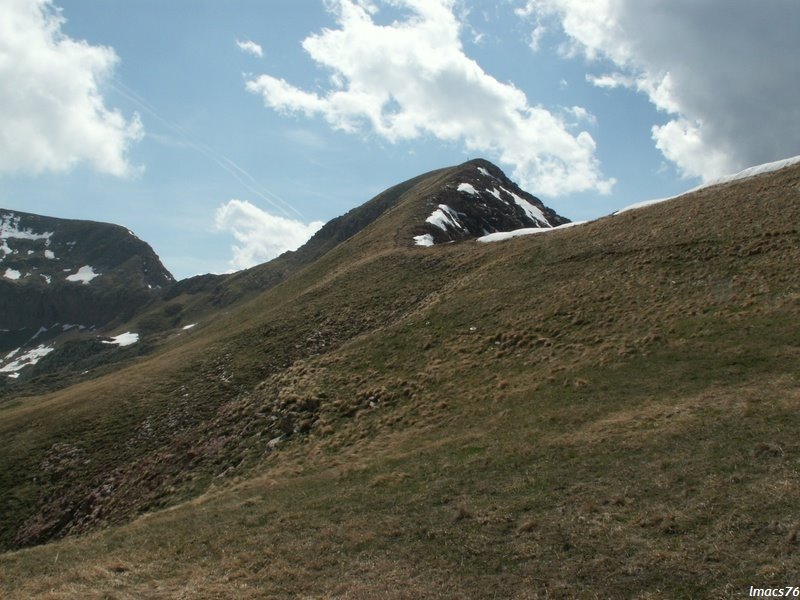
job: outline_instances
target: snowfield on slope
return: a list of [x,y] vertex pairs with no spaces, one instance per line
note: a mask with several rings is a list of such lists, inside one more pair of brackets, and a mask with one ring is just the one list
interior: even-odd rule
[[449,225],[455,228],[463,230],[463,226],[458,222],[458,216],[456,212],[448,206],[444,204],[439,204],[437,208],[425,221],[445,231]]
[[457,190],[458,192],[467,193],[471,195],[479,195],[479,192],[471,184],[467,183],[462,183],[458,185]]
[[572,222],[553,227],[526,228],[505,232],[498,232],[490,234],[477,238],[477,242],[486,243],[497,242],[528,235],[544,233],[565,229],[587,223],[589,221],[580,221],[576,222]]
[[[5,373],[9,374],[8,376],[15,379],[19,376],[18,371],[25,367],[36,364],[42,358],[54,350],[54,347],[46,346],[42,344],[37,347],[30,350],[0,368],[0,373]],[[5,360],[12,358],[21,350],[19,348],[6,355]]]
[[54,232],[35,233],[30,229],[20,228],[20,217],[11,212],[7,213],[0,213],[0,253],[2,253],[0,260],[15,252],[8,244],[8,240],[13,239],[38,240],[44,240],[45,246],[49,246],[51,237]]
[[776,171],[796,164],[800,164],[800,155],[793,157],[750,167],[734,174],[727,175],[700,185],[675,196],[664,198],[648,200],[632,204],[614,212],[613,215],[615,215],[675,199],[690,193],[721,184],[737,181]]
[[75,273],[66,277],[66,281],[79,282],[85,285],[90,283],[95,278],[102,274],[94,271],[92,266],[84,265]]
[[137,343],[139,340],[139,333],[126,332],[110,338],[110,341],[103,340],[103,343],[110,344],[114,344],[118,345],[122,347],[128,346]]

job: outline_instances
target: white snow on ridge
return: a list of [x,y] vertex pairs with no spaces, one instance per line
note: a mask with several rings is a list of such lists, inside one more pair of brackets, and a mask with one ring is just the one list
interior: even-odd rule
[[415,245],[420,246],[429,247],[434,245],[434,240],[431,234],[421,234],[423,235],[414,236]]
[[482,167],[478,167],[478,170],[482,175],[493,178],[495,177],[484,168]]
[[13,213],[7,213],[0,217],[0,238],[5,239],[15,238],[33,240],[48,240],[53,234],[53,232],[35,233],[30,229],[20,229],[19,224],[21,218]]
[[760,165],[753,166],[736,173],[724,176],[710,182],[701,185],[689,191],[696,191],[703,188],[730,182],[776,171],[786,167],[800,163],[800,155]]
[[20,217],[12,213],[0,214],[0,251],[5,257],[13,252],[7,242],[10,239],[45,240],[45,245],[49,245],[50,239],[54,232],[35,233],[30,229],[20,228]]
[[[37,347],[32,349],[20,356],[15,360],[0,368],[0,373],[9,373],[9,377],[14,378],[18,377],[18,371],[27,366],[36,364],[42,358],[54,350],[54,347],[49,347],[42,344]],[[10,354],[5,358],[8,358],[19,352],[19,348]]]
[[479,195],[479,192],[471,184],[467,183],[462,183],[457,186],[457,191],[467,193],[473,195]]
[[138,342],[139,338],[139,333],[126,332],[111,338],[111,341],[103,341],[103,343],[110,344],[115,344],[121,347],[131,345]]
[[648,200],[632,204],[612,213],[614,215],[642,208],[678,198],[684,195],[717,185],[749,178],[779,170],[796,164],[800,164],[800,155],[793,157],[759,165],[748,168],[736,173],[724,176],[712,181],[702,184],[675,196],[657,199]]
[[545,216],[542,211],[523,198],[508,190],[501,188],[504,191],[510,195],[518,206],[523,209],[527,216],[532,219],[543,224],[547,227],[552,227]]
[[95,278],[102,274],[96,273],[91,266],[86,265],[79,268],[79,270],[75,273],[66,277],[66,281],[79,282],[85,285],[90,283]]
[[7,268],[4,274],[4,278],[11,280],[16,280],[20,279],[21,275],[22,274],[18,271],[10,268]]
[[447,225],[463,230],[463,226],[458,221],[457,213],[448,206],[441,203],[436,210],[425,220],[427,222],[447,232]]
[[568,223],[554,227],[524,228],[506,232],[498,232],[490,234],[477,238],[477,242],[488,243],[502,241],[518,237],[535,234],[550,232],[568,228],[587,223],[587,221],[580,221]]

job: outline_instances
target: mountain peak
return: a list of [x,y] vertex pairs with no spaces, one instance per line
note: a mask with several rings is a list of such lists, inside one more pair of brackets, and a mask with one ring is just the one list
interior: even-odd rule
[[426,208],[430,211],[423,223],[417,225],[413,237],[413,244],[424,246],[480,237],[491,233],[526,228],[550,228],[570,222],[567,218],[560,216],[536,197],[525,191],[507,177],[500,168],[485,159],[473,159],[449,170],[448,175],[437,190],[432,190],[427,199]]

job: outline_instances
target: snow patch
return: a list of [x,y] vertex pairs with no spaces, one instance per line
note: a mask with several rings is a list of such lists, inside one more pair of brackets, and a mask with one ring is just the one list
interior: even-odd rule
[[44,254],[45,258],[50,259],[55,259],[55,255],[54,252],[48,249],[47,248],[44,252]]
[[126,332],[113,337],[111,337],[110,341],[103,341],[103,343],[110,344],[115,344],[121,347],[128,346],[138,342],[139,338],[139,333]]
[[523,198],[508,190],[501,188],[504,191],[510,195],[518,206],[523,209],[523,210],[530,219],[541,223],[547,227],[552,227],[542,211]]
[[40,277],[42,277],[48,285],[51,283],[51,276],[43,274],[40,274]]
[[800,155],[760,165],[753,166],[736,173],[724,176],[699,186],[689,191],[694,191],[716,185],[753,177],[772,172],[800,163]]
[[632,204],[612,213],[612,215],[620,214],[628,211],[642,208],[678,198],[687,194],[693,193],[706,188],[722,184],[749,178],[764,174],[770,173],[796,164],[800,164],[800,155],[793,157],[750,167],[734,174],[727,175],[700,185],[678,195],[664,198],[648,200]]
[[[41,326],[40,327],[37,331],[28,341],[29,342],[30,342],[34,340],[40,336],[41,334],[45,333],[49,330],[47,327]],[[59,325],[57,324],[52,327]]]
[[482,175],[493,178],[495,177],[484,168],[482,167],[478,167],[478,170]]
[[429,247],[434,245],[434,240],[431,234],[424,234],[422,235],[414,236],[415,245],[420,246]]
[[10,254],[18,254],[7,243],[9,239],[41,240],[45,240],[45,245],[49,245],[50,239],[54,232],[35,233],[32,229],[20,227],[20,221],[21,217],[11,213],[0,213],[0,252],[2,252],[4,258]]
[[197,324],[198,323],[193,323],[182,327],[183,330],[188,330],[196,326]]
[[467,183],[462,183],[457,186],[457,191],[467,193],[473,195],[479,195],[479,192],[471,184]]
[[21,275],[22,274],[18,271],[10,268],[7,268],[4,274],[4,277],[10,280],[16,280],[20,279]]
[[86,265],[79,268],[79,270],[75,273],[66,277],[66,281],[79,282],[85,285],[90,283],[95,278],[102,274],[96,273],[91,266]]
[[29,228],[28,229],[20,228],[19,224],[21,217],[11,213],[0,214],[0,238],[4,239],[12,239],[10,238],[33,240],[48,240],[53,234],[53,232],[35,233]]
[[436,210],[426,219],[426,222],[436,226],[446,232],[448,225],[458,229],[465,229],[458,221],[457,213],[452,209],[446,205],[440,204]]
[[[13,361],[0,368],[0,373],[10,373],[9,377],[14,378],[18,377],[18,371],[27,366],[34,365],[42,358],[54,350],[54,348],[42,344],[37,347],[30,350],[23,354]],[[6,357],[12,356],[20,350],[18,349]]]
[[589,221],[578,221],[568,223],[554,227],[524,228],[506,232],[498,232],[490,234],[477,238],[477,242],[488,243],[502,241],[518,237],[535,234],[545,233],[568,228],[587,223]]

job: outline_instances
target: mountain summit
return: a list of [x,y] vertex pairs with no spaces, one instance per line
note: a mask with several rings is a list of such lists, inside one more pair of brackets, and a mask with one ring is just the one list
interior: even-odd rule
[[362,245],[364,255],[388,247],[426,246],[478,238],[487,234],[527,228],[550,228],[570,222],[513,182],[497,166],[483,159],[475,159],[456,166],[438,169],[417,176],[390,187],[368,201],[329,221],[298,250],[286,252],[273,260],[229,276],[202,276],[182,281],[165,292],[167,298],[181,296],[185,302],[218,308],[238,302],[275,286],[345,242]]
[[413,237],[415,244],[423,246],[480,237],[488,234],[526,228],[551,228],[571,222],[544,205],[538,198],[522,190],[497,167],[486,160],[476,158],[451,170],[448,179],[437,192],[430,195],[426,204],[432,211],[417,228],[421,232]]

